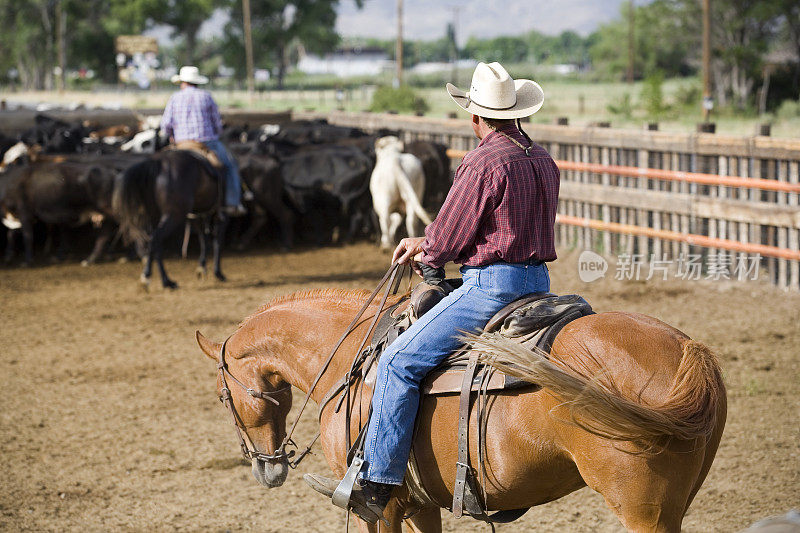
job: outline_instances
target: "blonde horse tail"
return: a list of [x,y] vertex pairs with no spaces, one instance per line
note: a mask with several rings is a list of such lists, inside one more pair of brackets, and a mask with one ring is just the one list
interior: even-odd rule
[[538,384],[561,400],[570,413],[569,422],[593,434],[610,439],[652,445],[669,436],[682,440],[709,439],[716,427],[718,408],[724,400],[725,390],[719,365],[713,352],[700,342],[689,341],[684,345],[682,357],[668,395],[660,405],[645,405],[623,396],[601,376],[584,376],[551,360],[540,350],[533,351],[498,334],[485,334],[481,336],[469,336],[469,342],[482,353],[481,360],[504,373]]

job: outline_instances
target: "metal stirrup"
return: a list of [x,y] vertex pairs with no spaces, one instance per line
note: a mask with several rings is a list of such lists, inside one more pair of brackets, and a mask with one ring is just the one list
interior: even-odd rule
[[332,502],[333,504],[346,510],[349,509],[349,503],[353,488],[364,461],[361,457],[356,456],[353,459],[345,475],[335,490],[332,496]]

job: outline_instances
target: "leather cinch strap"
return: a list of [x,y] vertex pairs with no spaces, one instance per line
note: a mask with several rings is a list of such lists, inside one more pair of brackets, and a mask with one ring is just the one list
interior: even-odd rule
[[459,408],[458,449],[458,459],[456,473],[452,511],[455,518],[460,518],[463,514],[465,491],[467,484],[467,478],[471,470],[469,463],[469,440],[468,436],[470,411],[470,401],[472,385],[477,366],[478,358],[477,352],[473,351],[470,356],[468,364],[463,377]]

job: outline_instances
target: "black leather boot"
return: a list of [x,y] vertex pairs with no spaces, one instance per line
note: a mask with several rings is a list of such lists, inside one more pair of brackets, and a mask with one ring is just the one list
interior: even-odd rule
[[[374,524],[381,520],[385,520],[383,512],[391,497],[394,485],[365,481],[357,481],[353,488],[348,505],[353,512],[368,523]],[[337,480],[314,474],[305,474],[304,479],[312,488],[330,498],[339,484]]]

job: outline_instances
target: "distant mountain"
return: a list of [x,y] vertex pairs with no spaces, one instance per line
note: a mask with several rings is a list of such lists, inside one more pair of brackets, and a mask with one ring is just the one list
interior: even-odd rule
[[[461,45],[471,36],[483,38],[501,35],[517,35],[534,29],[547,34],[558,34],[565,30],[573,30],[583,35],[589,34],[601,24],[620,17],[620,6],[629,0],[505,0],[496,3],[483,0],[404,0],[404,34],[406,38],[427,40],[439,38],[445,34],[446,25],[454,20],[453,8],[458,7],[457,36]],[[364,0],[364,7],[359,11],[352,0],[341,0],[338,11],[337,28],[344,37],[368,37],[393,38],[396,34],[396,0]],[[638,0],[638,5],[650,0]]]

